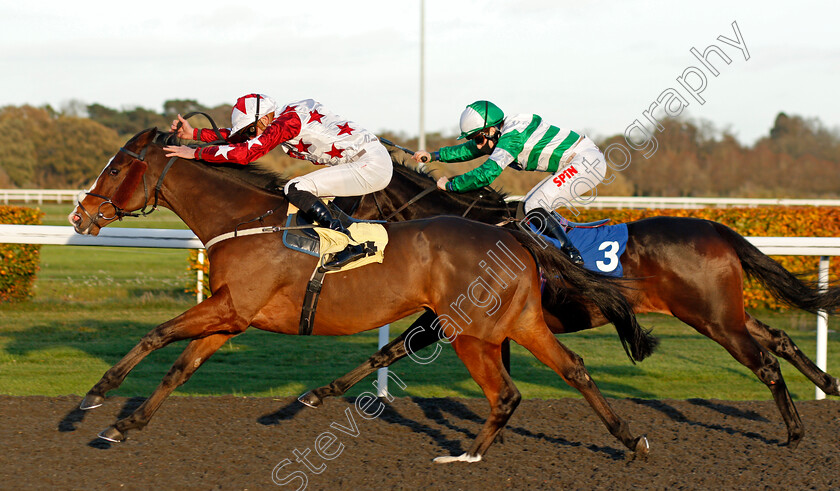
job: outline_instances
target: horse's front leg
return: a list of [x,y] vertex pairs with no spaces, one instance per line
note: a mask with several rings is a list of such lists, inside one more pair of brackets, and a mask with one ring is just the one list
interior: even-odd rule
[[241,323],[236,321],[228,289],[223,288],[212,296],[173,319],[157,326],[144,336],[138,344],[133,348],[116,364],[108,370],[86,395],[80,406],[84,410],[96,408],[104,402],[106,393],[119,387],[131,370],[151,352],[179,340],[195,338],[223,330],[229,332],[240,332],[247,328],[247,323],[236,331],[233,326]]
[[387,367],[408,355],[408,350],[406,346],[406,338],[410,335],[410,349],[412,354],[439,341],[437,330],[431,328],[436,325],[434,321],[437,317],[434,312],[427,311],[416,320],[412,325],[396,338],[378,351],[367,360],[345,375],[324,386],[309,391],[299,397],[299,401],[308,406],[313,407],[319,407],[327,397],[337,397],[344,394],[354,385],[380,368]]
[[235,334],[223,333],[225,334],[215,334],[191,341],[169,371],[153,394],[136,409],[130,416],[118,421],[115,425],[100,432],[99,437],[109,441],[115,442],[124,441],[127,430],[140,429],[146,426],[151,418],[166,398],[176,388],[186,382],[197,369],[230,338]]
[[461,334],[451,344],[475,381],[481,388],[491,407],[491,413],[468,451],[458,456],[445,456],[434,458],[435,463],[467,462],[477,462],[482,460],[485,453],[501,432],[521,400],[521,395],[502,364],[501,346],[469,335]]
[[547,329],[513,339],[526,348],[542,362],[552,369],[559,375],[572,387],[578,390],[594,410],[612,435],[620,441],[633,452],[633,458],[639,456],[646,458],[649,452],[649,444],[646,436],[633,437],[629,429],[629,425],[614,412],[595,384],[585,367],[582,358],[557,340]]

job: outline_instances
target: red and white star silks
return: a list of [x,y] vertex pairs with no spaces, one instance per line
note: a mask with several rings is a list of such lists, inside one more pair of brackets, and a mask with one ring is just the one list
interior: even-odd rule
[[[283,145],[289,155],[296,158],[308,160],[316,164],[336,165],[355,160],[364,145],[376,140],[376,136],[354,123],[331,112],[312,98],[287,104],[259,137],[237,144],[230,143],[221,147],[209,146],[196,151],[196,157],[209,162],[231,162],[245,165],[258,159],[279,145]],[[214,131],[205,129],[197,132],[197,138],[203,141],[214,141],[217,137]],[[222,134],[225,139],[230,139],[230,129],[222,129]]]

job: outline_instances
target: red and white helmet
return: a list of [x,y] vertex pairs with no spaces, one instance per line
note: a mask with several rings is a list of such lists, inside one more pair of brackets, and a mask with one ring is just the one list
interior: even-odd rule
[[238,98],[232,110],[231,119],[231,133],[236,133],[249,125],[254,123],[264,116],[276,110],[277,106],[275,101],[271,98],[263,94],[252,93]]

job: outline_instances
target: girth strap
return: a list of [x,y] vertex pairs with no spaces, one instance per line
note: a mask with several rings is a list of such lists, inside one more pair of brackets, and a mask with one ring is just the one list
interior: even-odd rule
[[314,319],[324,279],[327,272],[319,263],[313,273],[307,285],[302,308],[299,326],[299,335],[311,335],[313,331]]

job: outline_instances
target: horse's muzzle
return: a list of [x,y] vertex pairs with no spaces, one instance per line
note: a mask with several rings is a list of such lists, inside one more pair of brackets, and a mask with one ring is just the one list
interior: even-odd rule
[[74,228],[75,232],[84,235],[98,235],[99,227],[95,227],[93,221],[89,219],[85,220],[81,213],[74,211],[68,215],[68,220]]

